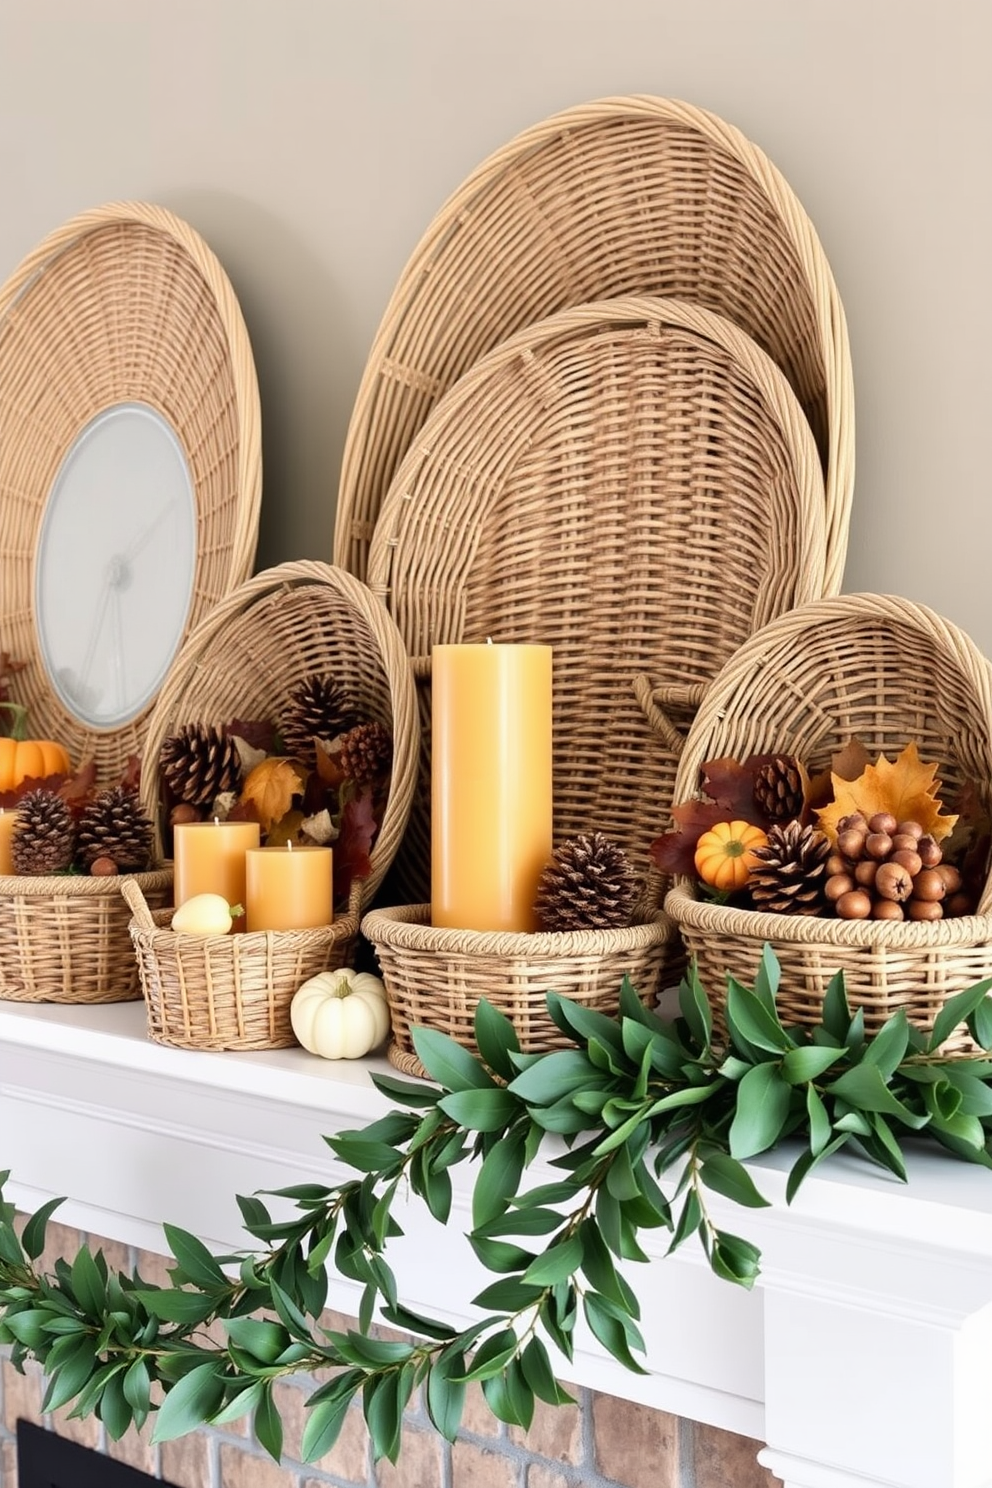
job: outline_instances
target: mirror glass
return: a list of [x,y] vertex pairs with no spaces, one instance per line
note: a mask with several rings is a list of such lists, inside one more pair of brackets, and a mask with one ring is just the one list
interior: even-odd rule
[[185,452],[172,426],[158,411],[142,403],[128,401],[105,410],[87,424],[74,441],[57,472],[43,514],[35,570],[35,613],[41,653],[54,690],[69,712],[90,727],[116,728],[139,715],[159,690],[182,637],[190,608],[196,562],[196,509],[193,482]]

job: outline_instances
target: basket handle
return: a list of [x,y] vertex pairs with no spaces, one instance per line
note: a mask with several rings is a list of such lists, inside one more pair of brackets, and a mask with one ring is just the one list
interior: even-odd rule
[[144,930],[150,931],[156,928],[150,909],[141,888],[132,877],[124,877],[121,882],[121,892],[139,926]]
[[654,686],[647,674],[636,674],[632,680],[634,695],[652,729],[659,734],[666,745],[677,756],[681,755],[685,742],[685,737],[665,711],[665,704],[697,709],[703,701],[708,685],[704,683],[686,684],[661,684]]

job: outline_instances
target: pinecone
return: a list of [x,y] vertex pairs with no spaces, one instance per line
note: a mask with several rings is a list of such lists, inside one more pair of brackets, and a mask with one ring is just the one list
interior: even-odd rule
[[753,857],[761,861],[750,869],[748,885],[755,907],[763,911],[787,914],[818,915],[824,907],[825,867],[830,848],[827,836],[810,825],[804,826],[796,819],[774,824],[769,829],[767,846],[753,849]]
[[778,756],[757,770],[754,787],[754,801],[771,823],[788,822],[801,816],[804,804],[804,793],[802,776],[796,760],[790,756]]
[[175,800],[193,805],[210,806],[220,793],[239,789],[241,781],[241,763],[236,743],[221,730],[208,725],[190,725],[164,741],[161,747],[159,761],[164,781]]
[[356,721],[353,711],[348,707],[343,689],[329,676],[312,675],[305,678],[290,694],[288,711],[281,721],[280,728],[285,753],[311,768],[315,764],[314,738],[329,740],[351,729]]
[[341,739],[340,752],[340,764],[345,776],[359,785],[372,783],[389,774],[392,757],[392,738],[389,729],[377,720],[354,725]]
[[77,858],[80,865],[88,871],[97,858],[110,858],[121,872],[142,872],[148,868],[152,855],[153,825],[141,807],[136,792],[117,786],[102,792],[83,809],[79,824]]
[[625,852],[600,831],[581,834],[560,844],[543,871],[538,887],[535,909],[541,927],[546,930],[561,931],[628,927],[631,922],[637,894],[636,876]]
[[18,804],[16,825],[12,838],[12,859],[15,873],[35,876],[59,873],[70,867],[75,854],[76,830],[71,808],[61,796],[49,790],[37,789],[26,794]]

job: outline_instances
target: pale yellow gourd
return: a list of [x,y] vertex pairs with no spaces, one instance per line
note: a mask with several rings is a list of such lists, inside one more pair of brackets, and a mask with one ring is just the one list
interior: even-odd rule
[[369,973],[357,973],[347,968],[322,972],[302,984],[292,998],[290,1016],[293,1031],[299,1043],[310,1052],[327,1059],[360,1058],[383,1042],[390,1028],[390,1017],[383,981]]

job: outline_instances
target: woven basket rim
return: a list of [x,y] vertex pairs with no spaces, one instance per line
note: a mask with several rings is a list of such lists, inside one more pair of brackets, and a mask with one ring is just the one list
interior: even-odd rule
[[99,876],[81,874],[51,875],[0,875],[0,896],[45,897],[67,897],[90,898],[120,894],[123,881],[134,881],[144,890],[154,891],[168,887],[173,881],[172,867],[163,867],[139,873]]
[[286,951],[323,941],[329,944],[352,937],[359,928],[360,912],[341,912],[329,926],[290,930],[241,931],[224,935],[204,936],[172,931],[169,927],[174,909],[151,911],[153,929],[143,926],[138,918],[132,917],[130,924],[133,933],[142,937],[153,951],[179,954],[183,948],[211,951],[227,946],[235,953],[242,949],[245,953],[253,953],[268,945],[278,945]]
[[[432,265],[453,225],[470,218],[478,198],[522,157],[573,131],[617,119],[657,119],[695,131],[737,159],[760,188],[781,223],[806,276],[820,338],[827,417],[827,588],[831,593],[841,588],[854,477],[854,389],[846,318],[837,286],[814,226],[788,181],[761,149],[736,128],[712,112],[680,100],[645,94],[606,96],[562,110],[520,132],[481,162],[443,203],[410,256],[386,306],[370,350],[347,431],[336,506],[334,560],[364,576],[368,537],[356,536],[352,529],[357,516],[371,532],[377,513],[357,510],[362,484],[373,416],[374,393],[403,317],[418,295],[430,295]],[[409,448],[416,430],[409,430],[405,447]]]
[[497,956],[520,959],[546,957],[557,960],[637,951],[652,945],[667,943],[675,938],[675,926],[669,916],[659,911],[643,923],[624,928],[561,932],[494,932],[433,927],[429,924],[430,904],[385,907],[370,911],[362,918],[361,931],[374,945],[381,944],[416,953]]

